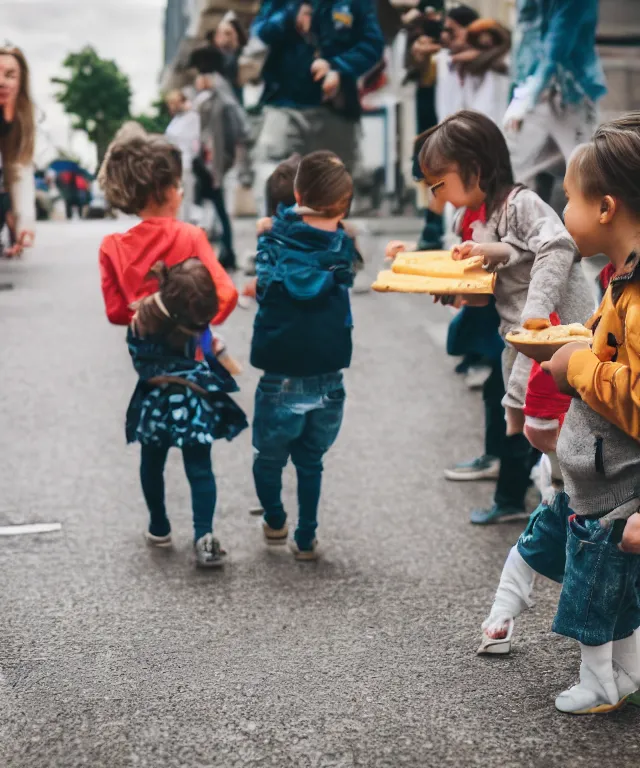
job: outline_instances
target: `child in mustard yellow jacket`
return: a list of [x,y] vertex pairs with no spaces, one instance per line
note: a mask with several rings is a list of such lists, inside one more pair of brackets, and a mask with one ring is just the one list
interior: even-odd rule
[[565,224],[584,258],[605,252],[616,271],[602,302],[589,324],[593,331],[593,345],[575,343],[563,347],[543,368],[552,374],[560,390],[574,397],[560,434],[557,451],[566,491],[558,495],[553,506],[535,513],[507,560],[489,619],[483,625],[485,637],[500,643],[512,630],[513,618],[531,603],[534,570],[564,583],[553,630],[579,641],[582,658],[579,683],[556,697],[556,707],[563,712],[577,714],[607,712],[620,707],[640,686],[640,443],[640,111],[599,127],[592,141],[575,149],[565,177],[566,198]]

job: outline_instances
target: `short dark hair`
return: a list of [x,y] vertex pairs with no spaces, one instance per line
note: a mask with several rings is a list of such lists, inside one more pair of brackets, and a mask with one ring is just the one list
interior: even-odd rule
[[181,348],[189,337],[205,330],[218,311],[218,297],[212,277],[206,266],[198,258],[190,258],[170,268],[163,262],[156,263],[147,277],[158,279],[158,299],[153,294],[142,299],[137,306],[135,318],[135,330],[141,336],[157,336],[166,337],[170,345],[176,348]]
[[620,200],[634,215],[640,215],[640,111],[635,111],[600,126],[595,132],[591,141],[577,148],[572,156],[569,168],[575,173],[577,182],[584,196],[588,199],[594,200],[609,195]]
[[298,194],[300,205],[322,213],[329,218],[348,214],[353,194],[353,180],[341,159],[333,152],[321,150],[309,154],[303,157],[299,165],[295,181],[295,190]]
[[422,173],[433,177],[443,175],[450,170],[457,168],[464,184],[468,185],[473,177],[477,175],[479,186],[486,196],[487,218],[499,208],[515,185],[509,153],[505,139],[500,129],[491,119],[478,112],[470,110],[461,110],[419,136],[416,140],[416,146],[419,150],[419,163]]
[[161,136],[151,136],[143,138],[135,138],[110,146],[101,175],[105,195],[110,204],[128,214],[137,214],[153,201],[159,205],[165,203],[167,190],[180,185],[182,174],[181,152],[175,146]]
[[295,153],[277,166],[266,182],[266,190],[265,188],[267,213],[270,216],[275,215],[279,206],[283,205],[287,207],[293,206],[296,202],[294,188],[294,184],[299,165],[302,158],[300,154]]
[[463,27],[467,27],[478,19],[480,18],[478,13],[472,8],[463,4],[460,4],[448,10],[445,15]]

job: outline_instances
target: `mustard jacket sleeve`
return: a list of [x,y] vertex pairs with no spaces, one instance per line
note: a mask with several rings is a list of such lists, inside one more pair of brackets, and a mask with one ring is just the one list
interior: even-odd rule
[[629,360],[629,365],[611,362],[601,362],[591,350],[578,351],[571,356],[567,376],[569,383],[580,395],[583,401],[595,411],[635,439],[640,440],[640,305],[636,305],[627,312],[625,323],[625,344]]

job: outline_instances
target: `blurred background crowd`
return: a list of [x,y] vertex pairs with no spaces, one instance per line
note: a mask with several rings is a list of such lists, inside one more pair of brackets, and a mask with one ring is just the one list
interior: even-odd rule
[[[232,217],[260,215],[264,209],[264,182],[276,164],[294,152],[304,153],[320,147],[337,151],[355,176],[357,193],[353,212],[369,216],[400,215],[425,217],[420,247],[439,248],[445,239],[447,212],[437,209],[412,182],[415,176],[412,160],[414,136],[461,108],[478,109],[509,130],[510,149],[517,180],[535,187],[542,196],[560,206],[559,185],[569,153],[600,120],[638,106],[640,99],[640,5],[634,0],[471,0],[467,3],[405,0],[337,0],[333,2],[289,3],[278,0],[166,0],[163,62],[147,62],[158,69],[158,99],[144,114],[131,114],[131,85],[116,61],[105,59],[91,46],[69,53],[62,63],[64,76],[49,77],[56,99],[71,119],[72,132],[83,132],[96,149],[93,163],[77,156],[71,147],[55,147],[35,158],[35,208],[38,219],[98,218],[111,215],[96,177],[108,145],[117,133],[138,130],[167,134],[181,149],[184,161],[184,218],[204,227],[219,246],[220,259],[229,269],[237,266]],[[2,231],[0,242],[7,250],[19,237],[7,179],[0,197]],[[46,119],[36,100],[37,132],[46,134]]]

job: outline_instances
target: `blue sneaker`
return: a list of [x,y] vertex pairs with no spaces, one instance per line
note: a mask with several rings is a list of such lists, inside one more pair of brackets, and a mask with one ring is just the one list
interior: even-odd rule
[[472,524],[481,525],[487,525],[506,522],[510,522],[529,519],[529,515],[524,508],[510,507],[502,507],[495,504],[489,509],[476,509],[472,511],[470,519]]

